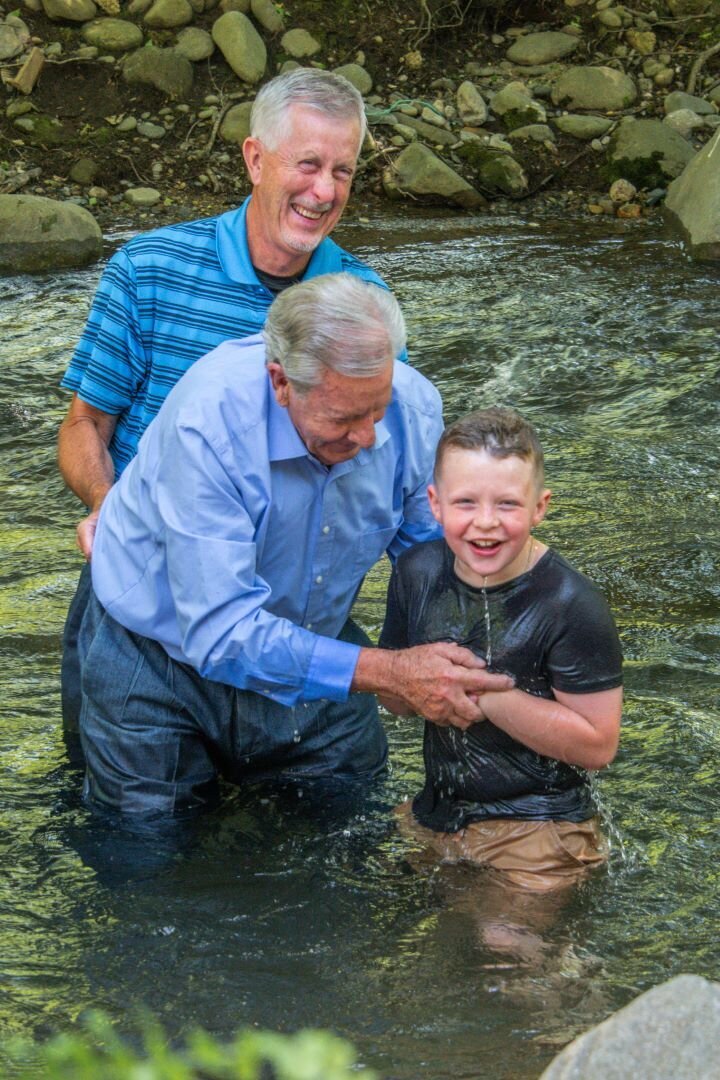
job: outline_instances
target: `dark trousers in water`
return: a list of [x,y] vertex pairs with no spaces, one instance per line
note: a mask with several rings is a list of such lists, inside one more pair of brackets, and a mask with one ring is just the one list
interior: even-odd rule
[[[171,813],[199,808],[216,802],[219,776],[237,784],[254,781],[359,780],[374,778],[384,767],[388,748],[373,694],[351,694],[345,703],[319,701],[285,707],[261,695],[202,678],[194,668],[171,659],[159,643],[130,632],[114,620],[91,593],[77,638],[82,678],[81,740],[86,759],[86,797],[89,802],[126,813]],[[340,636],[346,641],[368,646],[370,640],[349,620]]]
[[79,720],[82,702],[80,662],[78,652],[78,639],[82,622],[88,602],[93,595],[90,564],[86,562],[81,572],[75,594],[71,602],[65,624],[62,643],[61,682],[61,699],[63,734],[68,755],[71,761],[77,764],[83,762],[83,757],[79,733]]

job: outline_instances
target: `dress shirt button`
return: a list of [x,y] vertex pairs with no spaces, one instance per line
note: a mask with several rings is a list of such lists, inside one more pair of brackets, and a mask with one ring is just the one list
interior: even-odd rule
[[330,530],[330,526],[329,525],[325,525],[322,529],[323,534],[328,534]]
[[306,623],[306,629],[311,630],[313,625],[311,622],[307,622],[309,623]]
[[323,580],[323,579],[322,575],[318,575],[315,580],[317,584],[321,584]]

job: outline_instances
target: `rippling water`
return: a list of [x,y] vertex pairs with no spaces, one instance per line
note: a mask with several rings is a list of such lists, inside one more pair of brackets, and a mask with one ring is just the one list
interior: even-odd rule
[[[473,871],[420,872],[391,824],[389,809],[416,789],[421,775],[420,723],[388,719],[393,769],[388,781],[351,813],[303,797],[235,793],[178,848],[177,836],[118,836],[89,821],[77,798],[78,778],[66,765],[59,730],[58,662],[61,625],[79,568],[73,535],[79,507],[56,475],[53,440],[67,400],[57,386],[84,321],[100,269],[0,281],[3,360],[0,370],[0,651],[3,667],[1,747],[0,1022],[3,1031],[43,1034],[69,1027],[87,1005],[104,1007],[128,1028],[138,1006],[152,1007],[176,1036],[201,1023],[222,1037],[251,1022],[290,1031],[304,1025],[327,1026],[353,1039],[364,1061],[390,1080],[535,1077],[562,1042],[651,986],[681,971],[719,977],[720,731],[717,697],[720,651],[718,480],[719,325],[717,269],[692,265],[655,225],[432,215],[404,211],[342,228],[341,242],[372,262],[393,286],[407,315],[412,361],[441,388],[449,420],[470,408],[495,402],[516,405],[540,428],[554,500],[541,533],[604,588],[615,611],[626,655],[627,691],[623,738],[617,761],[597,779],[597,793],[614,844],[610,868],[579,890],[564,909],[543,914],[544,961],[525,968],[504,966],[482,940],[484,879]],[[371,633],[379,628],[387,568],[370,574],[357,613]]]

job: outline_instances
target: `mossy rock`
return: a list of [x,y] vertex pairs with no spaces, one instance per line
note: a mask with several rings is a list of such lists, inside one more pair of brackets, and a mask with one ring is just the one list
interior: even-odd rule
[[66,145],[72,138],[71,133],[58,121],[46,114],[39,113],[32,115],[32,129],[23,129],[23,139],[32,146],[57,147]]
[[663,159],[663,152],[657,152],[646,158],[623,158],[607,163],[599,169],[599,175],[602,181],[609,187],[617,180],[622,179],[628,180],[641,190],[649,190],[666,187],[668,179],[662,165]]
[[534,124],[539,122],[539,114],[537,108],[533,107],[534,108],[509,110],[503,114],[502,121],[505,126],[507,131],[513,131],[519,128]]

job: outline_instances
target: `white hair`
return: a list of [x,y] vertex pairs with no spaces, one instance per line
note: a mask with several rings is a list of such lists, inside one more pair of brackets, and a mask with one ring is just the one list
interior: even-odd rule
[[252,106],[250,125],[251,136],[260,140],[271,150],[276,149],[279,142],[287,133],[289,125],[289,111],[292,106],[300,106],[314,109],[328,118],[353,122],[358,125],[359,137],[358,149],[361,145],[367,128],[363,98],[357,89],[344,77],[330,72],[309,68],[298,68],[273,78],[260,89]]
[[263,334],[266,347],[266,363],[276,362],[281,364],[289,381],[298,393],[304,393],[321,382],[325,370],[352,377],[371,377],[382,373],[390,360],[396,357],[406,345],[405,323],[397,301],[388,290],[349,273],[336,273],[318,276],[292,286],[280,293],[271,305]]

